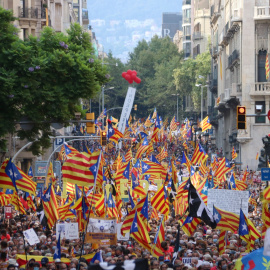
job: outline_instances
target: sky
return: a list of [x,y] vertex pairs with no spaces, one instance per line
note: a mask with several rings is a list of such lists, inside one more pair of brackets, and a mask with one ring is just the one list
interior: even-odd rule
[[161,36],[162,16],[162,12],[181,12],[182,0],[111,0],[88,0],[87,2],[90,22],[93,32],[95,32],[96,38],[103,46],[106,53],[112,51],[114,57],[120,58],[125,63],[128,59],[128,55],[136,46],[139,41],[143,39],[150,41],[153,36],[157,35]]

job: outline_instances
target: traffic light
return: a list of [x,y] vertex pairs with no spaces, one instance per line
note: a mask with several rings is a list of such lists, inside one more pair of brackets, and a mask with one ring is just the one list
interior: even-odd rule
[[137,111],[137,104],[134,105],[134,110]]
[[86,132],[89,134],[95,134],[95,114],[93,113],[86,113],[86,120],[91,120],[94,122],[87,122],[86,125]]
[[258,170],[262,169],[260,168],[265,168],[267,166],[266,161],[265,149],[261,149],[260,152],[259,162],[258,166]]
[[102,131],[101,134],[101,143],[100,141],[101,145],[102,146],[106,146],[107,142],[107,138],[106,131]]
[[244,106],[237,106],[237,129],[246,129],[246,107]]

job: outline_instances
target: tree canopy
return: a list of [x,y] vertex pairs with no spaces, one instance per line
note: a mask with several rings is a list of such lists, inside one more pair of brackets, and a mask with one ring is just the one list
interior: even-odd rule
[[[74,119],[74,113],[81,110],[79,103],[79,99],[88,99],[94,96],[100,89],[102,85],[107,83],[110,79],[107,73],[107,68],[101,64],[100,60],[95,58],[91,43],[89,34],[82,31],[82,29],[79,24],[73,24],[67,32],[67,36],[62,33],[57,33],[51,28],[45,27],[39,38],[31,36],[25,41],[20,40],[17,35],[18,30],[12,23],[15,19],[11,11],[0,8],[0,83],[1,87],[0,138],[3,138],[6,134],[16,132],[15,123],[25,119],[32,122],[32,127],[28,130],[18,130],[17,132],[21,139],[27,139],[31,141],[35,141],[30,150],[35,154],[40,154],[42,148],[49,148],[51,131],[50,123],[53,122],[68,124],[68,120]],[[5,139],[0,139],[0,148],[3,148],[5,144]]]

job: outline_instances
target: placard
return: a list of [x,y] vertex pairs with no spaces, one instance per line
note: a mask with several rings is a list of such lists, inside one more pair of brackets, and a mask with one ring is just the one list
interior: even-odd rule
[[116,223],[116,219],[112,219],[94,218],[90,218],[89,221],[87,229],[86,237],[86,241],[91,243],[95,243],[102,246],[106,246],[115,245],[117,244]]
[[70,239],[71,240],[75,239],[79,239],[79,234],[78,223],[66,223],[66,239]]
[[12,217],[12,206],[4,206],[5,219],[11,219]]
[[79,239],[79,236],[78,223],[59,223],[57,224],[56,225],[56,239],[58,239],[59,235],[60,234],[61,234],[60,239],[64,239],[63,238],[72,240],[75,239]]
[[56,224],[56,239],[58,239],[59,238],[59,234],[60,234],[60,239],[66,238],[66,223],[60,223]]
[[130,233],[129,232],[125,234],[125,235],[124,237],[121,233],[121,229],[123,222],[118,223],[116,224],[117,232],[117,240],[120,241],[128,241],[130,236]]
[[30,229],[23,231],[24,236],[25,238],[31,246],[36,244],[40,242],[40,241],[36,233],[32,227],[31,229]]
[[249,191],[228,190],[220,189],[209,189],[208,192],[208,199],[207,206],[211,213],[213,213],[213,205],[216,207],[226,211],[232,212],[238,215],[240,215],[240,207],[246,216],[247,214],[248,216],[248,209]]

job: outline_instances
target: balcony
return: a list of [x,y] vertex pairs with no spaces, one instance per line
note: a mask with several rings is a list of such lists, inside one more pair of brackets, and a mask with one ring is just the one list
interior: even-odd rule
[[258,82],[251,85],[250,92],[250,96],[270,96],[270,82]]
[[239,54],[238,50],[234,50],[230,56],[228,58],[228,68],[232,70],[234,66],[238,63],[240,57]]
[[196,32],[194,32],[193,35],[193,40],[198,40],[203,39],[203,37],[200,31]]
[[88,10],[83,10],[82,14],[82,18],[83,24],[87,24],[88,26],[89,23]]
[[25,8],[19,7],[18,10],[18,16],[19,18],[30,19],[36,19],[34,20],[38,19],[38,8]]
[[236,9],[235,8],[232,12],[231,18],[231,22],[241,22],[242,20],[242,9],[240,8]]
[[191,24],[191,18],[183,18],[183,22],[181,23],[186,24]]
[[234,83],[232,83],[231,96],[240,97],[242,96],[242,84]]
[[189,35],[185,35],[187,36],[183,36],[183,41],[191,41],[191,36]]
[[254,9],[254,20],[261,20],[270,19],[270,6],[255,6]]
[[217,58],[219,51],[218,45],[213,46],[213,49],[211,51],[212,58]]
[[214,73],[210,74],[210,83],[209,87],[210,86],[209,88],[210,92],[215,93],[213,94],[217,93],[217,86],[218,82],[217,77],[217,71],[214,71]]

